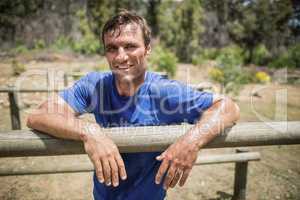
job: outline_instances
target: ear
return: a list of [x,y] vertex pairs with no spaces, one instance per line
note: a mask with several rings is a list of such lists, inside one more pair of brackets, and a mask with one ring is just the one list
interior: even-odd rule
[[146,56],[150,55],[151,51],[151,46],[150,43],[147,47],[146,45],[146,50],[145,54]]

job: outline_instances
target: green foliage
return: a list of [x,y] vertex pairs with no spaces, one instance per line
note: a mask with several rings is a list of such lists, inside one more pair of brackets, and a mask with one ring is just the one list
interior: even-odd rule
[[45,49],[46,45],[44,41],[45,40],[39,39],[34,42],[34,46],[33,49],[38,50]]
[[203,50],[202,48],[199,54],[200,55],[193,55],[192,60],[192,64],[197,65],[203,64],[205,62],[209,60],[213,60],[216,59],[216,58],[218,54],[219,50],[215,48],[204,48]]
[[16,76],[20,75],[21,74],[26,71],[26,70],[25,66],[17,61],[18,60],[13,59],[11,65],[13,71],[13,75]]
[[77,13],[78,18],[79,16],[79,28],[82,36],[80,40],[78,41],[74,41],[72,47],[75,52],[86,54],[91,54],[100,53],[101,51],[101,47],[99,41],[91,30],[89,26],[88,21],[86,16],[86,12],[84,10],[79,10]]
[[11,50],[12,52],[18,54],[26,53],[30,50],[23,44],[18,44],[16,47]]
[[137,11],[141,11],[143,7],[147,4],[143,1],[137,0],[121,0],[123,1],[117,0],[88,0],[87,3],[88,20],[90,28],[94,34],[100,36],[101,34],[102,29],[106,21],[115,14],[120,10],[118,9],[124,9]]
[[229,46],[222,48],[218,51],[217,50],[216,56],[215,58],[218,62],[223,63],[227,65],[242,65],[244,61],[243,50],[243,49],[237,46],[233,45]]
[[252,81],[252,79],[253,79],[251,74],[246,72],[241,66],[242,62],[241,51],[240,53],[238,49],[230,47],[232,48],[226,48],[222,49],[221,53],[216,57],[217,63],[218,63],[216,67],[211,70],[210,69],[209,75],[211,78],[213,80],[220,83],[224,88],[224,93],[229,93],[238,94],[240,89],[241,89],[242,85],[246,84]]
[[296,68],[300,68],[300,44],[297,44],[289,48],[288,53],[289,51],[290,59],[293,61],[295,69]]
[[160,41],[162,45],[169,48],[174,52],[176,52],[177,57],[182,61],[191,62],[194,55],[197,55],[200,50],[200,44],[201,34],[203,31],[203,27],[201,23],[203,14],[203,11],[199,0],[187,0],[179,2],[175,2],[170,0],[166,0],[161,2],[159,9],[158,17],[159,27],[159,33]]
[[50,45],[50,49],[51,48],[55,50],[59,50],[57,51],[61,50],[72,49],[73,45],[73,40],[71,38],[63,36],[61,36],[56,40],[54,41],[52,45]]
[[271,62],[270,61],[269,67],[276,68],[285,68],[283,67],[292,68],[300,68],[300,43],[289,48],[286,52],[275,59]]
[[84,54],[92,54],[99,53],[101,48],[98,40],[97,40],[93,38],[86,37],[76,42],[74,42],[73,49],[76,52]]
[[260,65],[265,65],[270,58],[271,57],[270,53],[266,47],[265,45],[261,44],[259,45],[255,48],[253,53],[253,57],[252,62],[253,60],[253,64]]
[[149,62],[150,68],[151,69],[158,71],[162,71],[167,72],[169,76],[173,77],[175,74],[177,67],[177,57],[170,51],[160,46],[156,46],[153,50],[149,58]]
[[227,61],[234,62],[231,64],[236,65],[241,65],[244,61],[244,57],[243,50],[239,47],[235,45],[231,45],[226,47],[218,49],[214,48],[210,48],[204,49],[201,50],[199,55],[193,57],[192,63],[196,65],[199,64],[201,64],[206,61],[211,60],[223,60],[224,58],[228,58]]
[[232,40],[246,51],[245,56],[245,62],[248,63],[254,62],[254,50],[259,45],[263,43],[270,49],[276,49],[286,41],[288,41],[289,33],[288,20],[293,12],[292,2],[284,0],[271,1],[267,0],[255,1],[235,1],[237,2],[227,1],[211,0],[209,1],[205,1],[204,6],[218,15],[218,19],[223,26],[225,26],[228,31],[229,35]]

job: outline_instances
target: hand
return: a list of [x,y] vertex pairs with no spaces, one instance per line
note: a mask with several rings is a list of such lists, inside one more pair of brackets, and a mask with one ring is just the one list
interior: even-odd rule
[[179,185],[182,186],[184,185],[193,166],[197,158],[198,150],[198,146],[195,142],[191,142],[191,140],[185,135],[180,137],[177,141],[165,150],[161,155],[157,157],[157,160],[162,161],[161,165],[157,173],[155,180],[156,184],[160,184],[161,180],[165,173],[166,173],[163,186],[166,191],[169,187],[174,188],[180,179]]
[[94,165],[97,177],[100,182],[105,183],[108,187],[112,183],[115,188],[119,185],[119,175],[123,181],[127,177],[124,163],[122,158],[115,143],[108,137],[104,135],[100,135],[94,134],[93,135],[87,134],[81,134],[80,136],[84,143],[84,148],[90,159]]

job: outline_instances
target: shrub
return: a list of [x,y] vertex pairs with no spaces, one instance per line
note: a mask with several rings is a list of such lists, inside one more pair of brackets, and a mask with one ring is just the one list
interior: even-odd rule
[[166,49],[160,46],[156,46],[153,50],[149,58],[149,61],[150,69],[154,70],[167,72],[170,77],[174,76],[176,71],[177,65],[177,57],[173,53]]
[[101,47],[98,40],[92,37],[85,37],[80,40],[74,43],[72,47],[72,49],[76,52],[84,54],[95,54],[100,52],[100,49]]
[[300,68],[300,44],[298,44],[293,46],[289,49],[288,53],[289,52],[290,57],[293,62],[294,66],[292,67],[299,68]]
[[25,45],[21,44],[19,45],[18,45],[14,48],[12,50],[13,53],[19,54],[23,53],[27,53],[29,50]]
[[255,76],[256,81],[260,82],[261,83],[265,83],[270,82],[271,78],[270,77],[266,72],[260,71],[256,73]]
[[215,54],[215,59],[220,62],[226,62],[226,64],[230,65],[240,65],[244,63],[244,59],[243,50],[239,47],[234,45],[230,45],[230,46],[225,47],[218,50]]
[[60,50],[71,49],[73,45],[73,42],[71,38],[63,36],[60,36],[57,40],[56,39],[50,47],[51,48],[56,50]]
[[206,48],[201,50],[199,55],[193,55],[192,60],[192,64],[197,65],[202,64],[207,61],[209,60],[213,60],[217,57],[218,53],[218,50],[215,48]]
[[74,41],[74,45],[73,43],[72,48],[75,52],[86,54],[91,54],[100,53],[101,51],[101,46],[98,39],[96,38],[94,34],[91,30],[88,24],[88,21],[84,10],[79,10],[76,14],[79,18],[79,28],[82,36],[80,40],[78,41]]
[[202,49],[199,54],[200,55],[194,56],[193,55],[192,62],[195,66],[196,65],[204,63],[205,61],[218,59],[222,59],[222,57],[230,57],[230,60],[235,63],[237,64],[241,64],[244,62],[244,58],[243,51],[240,47],[233,45],[232,45],[219,49],[214,48],[210,48]]
[[11,64],[13,72],[13,75],[16,76],[20,75],[21,74],[26,71],[25,66],[17,61],[18,60],[13,59]]
[[253,61],[253,64],[260,65],[265,65],[270,58],[270,53],[266,47],[264,47],[266,46],[262,44],[260,45],[259,45],[254,49],[252,61]]
[[211,79],[219,83],[223,86],[225,94],[226,93],[231,93],[238,94],[242,86],[243,85],[248,83],[251,82],[252,78],[251,74],[247,72],[241,67],[242,61],[240,54],[230,53],[233,50],[230,48],[228,49],[223,49],[223,52],[218,55],[216,61],[217,59],[217,66],[213,68],[209,71],[209,75]]
[[209,72],[208,71],[210,77],[215,81],[221,83],[224,81],[224,74],[222,70],[216,67],[214,67],[210,69]]
[[278,68],[285,68],[283,67],[292,68],[300,68],[300,43],[289,48],[286,53],[283,54],[278,57],[269,63],[269,67]]
[[44,41],[45,40],[40,39],[39,40],[35,40],[33,49],[40,50],[40,49],[44,49],[46,46],[46,45]]

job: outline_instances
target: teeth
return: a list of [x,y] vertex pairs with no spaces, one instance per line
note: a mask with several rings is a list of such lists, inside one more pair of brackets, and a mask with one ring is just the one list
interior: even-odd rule
[[118,66],[119,69],[126,69],[130,68],[130,66]]

